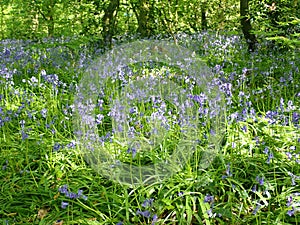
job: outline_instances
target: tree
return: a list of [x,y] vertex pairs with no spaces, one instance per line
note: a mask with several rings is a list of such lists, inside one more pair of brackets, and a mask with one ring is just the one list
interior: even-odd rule
[[106,9],[105,8],[105,13],[102,19],[102,28],[103,26],[102,35],[105,47],[106,46],[111,47],[112,43],[112,39],[115,31],[116,24],[116,20],[120,4],[120,0],[110,0],[110,1]]
[[241,23],[242,31],[246,40],[248,47],[249,52],[253,52],[257,43],[257,41],[256,37],[252,32],[252,28],[249,15],[249,0],[240,0],[240,9]]

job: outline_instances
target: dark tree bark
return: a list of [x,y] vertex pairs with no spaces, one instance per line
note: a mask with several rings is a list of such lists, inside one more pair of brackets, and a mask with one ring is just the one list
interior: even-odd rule
[[139,0],[137,4],[133,4],[133,10],[136,16],[138,22],[138,26],[137,31],[142,37],[150,37],[153,32],[152,33],[151,21],[152,23],[151,17],[150,15],[152,10],[150,9],[152,8],[148,0]]
[[201,7],[201,29],[203,30],[207,30],[207,25],[206,10],[206,2],[202,4]]
[[102,33],[104,44],[103,42],[104,46],[105,46],[110,48],[112,45],[112,38],[115,32],[116,20],[117,15],[120,3],[120,0],[110,0],[109,4],[105,11],[105,14],[102,19],[102,23],[103,29]]
[[255,50],[257,42],[256,36],[252,33],[252,27],[250,21],[249,12],[248,14],[249,8],[249,0],[240,0],[240,7],[241,25],[243,33],[248,45],[248,48],[249,52],[253,52]]

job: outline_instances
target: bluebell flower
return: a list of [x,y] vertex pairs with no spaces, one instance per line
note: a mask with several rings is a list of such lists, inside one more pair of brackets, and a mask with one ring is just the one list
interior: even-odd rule
[[148,210],[143,211],[142,212],[139,208],[136,213],[137,215],[141,215],[146,218],[149,218],[151,214]]
[[293,155],[289,152],[286,152],[286,154],[289,160],[291,160],[292,156]]
[[57,151],[62,148],[64,147],[60,144],[59,143],[55,143],[53,147],[53,151]]
[[23,141],[29,137],[29,136],[26,132],[22,130],[21,132],[22,140]]
[[182,197],[184,193],[183,192],[179,192],[178,195],[180,197]]
[[214,215],[212,211],[212,208],[210,208],[210,209],[206,211],[209,217],[212,217],[210,218],[214,217]]
[[135,148],[133,147],[129,148],[127,150],[128,155],[130,153],[132,153],[132,158],[134,158],[135,157],[137,152]]
[[267,148],[266,146],[263,152],[264,154],[268,154],[269,150],[268,146]]
[[264,183],[264,178],[259,176],[258,177],[257,175],[256,180],[259,184],[260,185],[262,186]]
[[70,203],[66,202],[62,201],[61,204],[61,208],[65,209],[69,204]]
[[261,207],[262,206],[259,202],[258,204],[257,202],[256,207],[253,212],[254,215],[256,215],[258,211]]
[[226,167],[226,172],[227,176],[231,177],[232,175],[230,165],[230,163],[229,163],[226,165],[227,169]]
[[214,196],[207,194],[204,198],[204,203],[213,203],[214,201]]
[[295,207],[292,207],[292,210],[288,210],[287,213],[289,216],[293,216],[295,213],[296,212]]
[[234,142],[232,142],[232,147],[233,149],[236,148],[236,143]]
[[151,225],[153,225],[157,222],[158,218],[158,217],[155,213],[152,218],[152,222]]
[[63,194],[69,193],[68,192],[68,186],[66,185],[64,185],[58,189],[59,192]]
[[122,223],[121,221],[116,224],[117,225],[123,225],[123,221]]
[[241,129],[242,131],[246,133],[247,131],[247,126],[245,124]]
[[47,112],[49,111],[45,108],[43,109],[42,109],[40,113],[41,113],[42,117],[45,118],[47,117]]
[[154,199],[146,199],[142,204],[142,205],[144,208],[151,207],[153,203]]
[[271,151],[268,156],[267,163],[268,165],[270,162],[270,160],[274,158],[273,153]]
[[76,192],[78,193],[71,192],[68,190],[68,186],[66,185],[64,185],[58,189],[59,192],[63,194],[65,194],[66,197],[71,199],[84,198],[82,199],[87,200],[87,196],[83,195],[83,191],[80,189]]
[[291,194],[287,199],[287,204],[286,204],[288,207],[292,205],[293,201],[293,198]]

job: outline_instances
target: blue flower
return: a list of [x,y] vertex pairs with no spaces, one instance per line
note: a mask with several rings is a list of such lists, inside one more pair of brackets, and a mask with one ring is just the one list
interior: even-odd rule
[[289,216],[293,216],[294,215],[296,211],[294,207],[292,207],[292,210],[288,210],[287,213]]
[[152,218],[152,222],[151,225],[154,225],[155,223],[156,221],[157,223],[158,217],[155,213]]
[[204,202],[207,203],[213,203],[214,201],[214,196],[207,194],[204,199]]
[[262,186],[264,183],[264,178],[259,176],[258,177],[257,175],[256,180],[259,184],[260,185]]
[[261,207],[262,206],[259,202],[258,204],[257,202],[256,207],[253,212],[254,215],[256,215],[256,214]]
[[178,195],[179,197],[183,197],[184,192],[183,194],[183,192],[179,192]]
[[153,203],[154,199],[146,199],[142,204],[142,205],[144,208],[151,207]]
[[268,164],[269,164],[271,159],[274,158],[273,153],[271,151],[268,156],[267,163]]
[[66,202],[62,201],[61,204],[61,208],[65,209],[69,204],[70,203]]
[[289,196],[287,200],[287,204],[286,204],[288,207],[292,205],[293,201],[293,197],[291,196]]
[[137,152],[135,148],[133,146],[132,148],[128,148],[127,151],[128,155],[130,153],[132,153],[132,158],[134,158],[135,157]]
[[141,215],[146,218],[149,218],[151,214],[148,210],[143,211],[142,212],[139,208],[136,213],[137,215]]

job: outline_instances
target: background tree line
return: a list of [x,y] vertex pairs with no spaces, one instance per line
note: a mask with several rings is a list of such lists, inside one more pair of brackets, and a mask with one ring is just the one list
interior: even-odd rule
[[237,32],[242,31],[249,44],[249,50],[253,50],[258,39],[266,38],[292,46],[299,46],[300,20],[299,0],[242,0],[238,1],[233,0],[133,0],[37,0],[1,0],[1,12],[0,27],[1,39],[39,39],[47,37],[68,36],[77,36],[92,37],[101,40],[102,44],[111,45],[113,36],[132,35],[138,35],[143,38],[158,35],[170,35],[176,42],[175,34],[179,32],[192,33],[208,30]]

